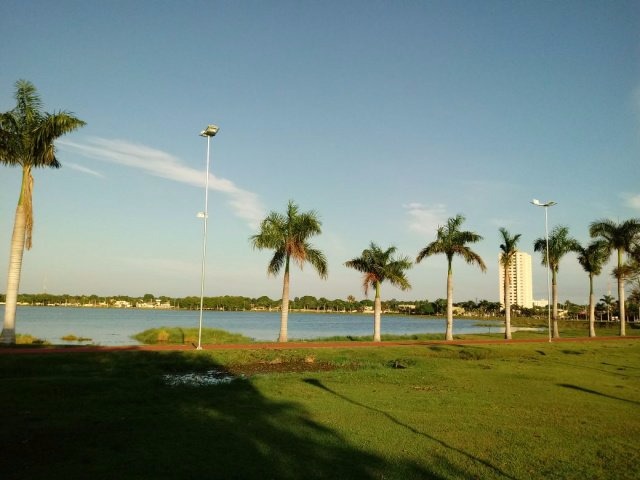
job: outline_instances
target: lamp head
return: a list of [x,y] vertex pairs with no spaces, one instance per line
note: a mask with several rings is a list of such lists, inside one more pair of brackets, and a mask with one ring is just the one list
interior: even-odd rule
[[216,135],[219,129],[219,127],[215,125],[208,125],[205,130],[203,130],[200,134],[200,136],[207,137],[212,137]]
[[548,207],[553,206],[557,204],[558,203],[554,201],[550,201],[543,203],[538,200],[538,199],[534,199],[530,202],[534,205],[544,207]]

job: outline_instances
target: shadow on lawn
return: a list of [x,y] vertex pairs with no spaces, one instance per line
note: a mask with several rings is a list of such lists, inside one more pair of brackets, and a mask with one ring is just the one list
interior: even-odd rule
[[[308,378],[303,381],[319,388],[336,396],[352,404],[383,415],[393,423],[408,430],[413,433],[424,437],[450,450],[454,451],[475,462],[483,465],[493,472],[501,477],[509,479],[515,479],[497,467],[486,461],[476,457],[431,435],[430,435],[400,421],[385,411],[366,405],[351,399],[329,388],[316,379]],[[465,472],[457,472],[464,477]]]
[[562,387],[579,391],[591,394],[608,398],[638,405],[640,405],[640,402],[610,395],[590,389],[570,384],[557,384]]
[[148,352],[120,352],[1,358],[0,363],[0,424],[4,425],[0,443],[0,459],[3,479],[38,478],[144,479],[217,478],[231,479],[412,478],[439,478],[413,464],[390,464],[385,459],[348,444],[340,434],[314,421],[301,405],[282,398],[267,398],[247,380],[238,379],[226,384],[206,386],[168,386],[162,376],[217,370],[220,374],[228,373],[207,355]]

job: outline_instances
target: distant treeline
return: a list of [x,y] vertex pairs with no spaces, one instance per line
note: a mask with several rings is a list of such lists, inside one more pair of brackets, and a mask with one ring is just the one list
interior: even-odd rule
[[[58,295],[42,293],[38,294],[18,294],[18,304],[40,306],[77,306],[110,308],[119,307],[142,308],[161,308],[200,309],[200,297],[190,296],[181,298],[162,296],[157,297],[152,294],[146,294],[141,297],[134,297],[119,295],[106,297],[95,295]],[[322,297],[304,296],[291,299],[290,310],[325,312],[362,312],[370,310],[373,306],[373,300],[367,299],[358,300],[351,296],[346,299],[329,299]],[[204,297],[203,308],[210,310],[239,311],[259,310],[275,311],[280,309],[281,301],[264,296],[253,298],[241,296]],[[384,311],[391,312],[430,315],[442,314],[446,312],[446,299],[428,300],[415,300],[409,301],[392,299],[381,303]],[[477,302],[471,301],[456,303],[455,306],[462,312],[484,315],[500,315],[500,303],[482,300]],[[5,302],[5,296],[0,293],[0,302]]]

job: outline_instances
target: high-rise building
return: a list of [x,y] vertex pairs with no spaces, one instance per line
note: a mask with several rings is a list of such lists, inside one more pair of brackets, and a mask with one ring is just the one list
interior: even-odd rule
[[[510,275],[510,304],[528,308],[533,308],[532,279],[532,264],[531,255],[524,252],[517,251],[512,258],[509,269]],[[504,308],[504,268],[500,262],[500,255],[498,260],[499,270],[499,289],[501,306]]]

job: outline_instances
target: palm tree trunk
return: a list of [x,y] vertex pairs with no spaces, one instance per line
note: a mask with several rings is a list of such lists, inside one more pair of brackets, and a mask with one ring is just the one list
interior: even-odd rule
[[596,337],[595,328],[595,301],[593,285],[593,274],[590,274],[589,277],[590,286],[589,307],[589,337]]
[[560,338],[558,327],[558,297],[557,278],[556,273],[552,268],[552,296],[553,312],[552,319],[553,327],[553,331],[552,338]]
[[446,331],[445,340],[449,341],[453,339],[453,289],[452,272],[451,265],[449,265],[447,279],[447,316]]
[[511,340],[512,338],[511,332],[510,303],[510,283],[509,279],[508,264],[504,269],[504,289],[505,319],[505,339]]
[[285,268],[283,284],[282,302],[281,313],[281,318],[280,331],[278,341],[281,342],[287,342],[288,338],[288,322],[289,300],[289,285],[290,281],[289,272],[289,260],[287,257]]
[[379,282],[376,282],[376,295],[374,301],[374,327],[373,342],[381,342],[381,305],[380,290],[380,286]]
[[626,336],[626,320],[625,303],[624,280],[624,276],[622,272],[623,265],[623,261],[622,250],[618,248],[618,286],[619,308],[620,334],[620,336]]
[[17,297],[19,288],[25,241],[27,219],[26,196],[30,194],[30,189],[27,183],[31,181],[30,168],[25,167],[23,170],[22,187],[18,203],[16,210],[10,252],[4,320],[2,332],[0,335],[0,344],[15,344],[16,340],[15,329],[15,322],[17,302]]

